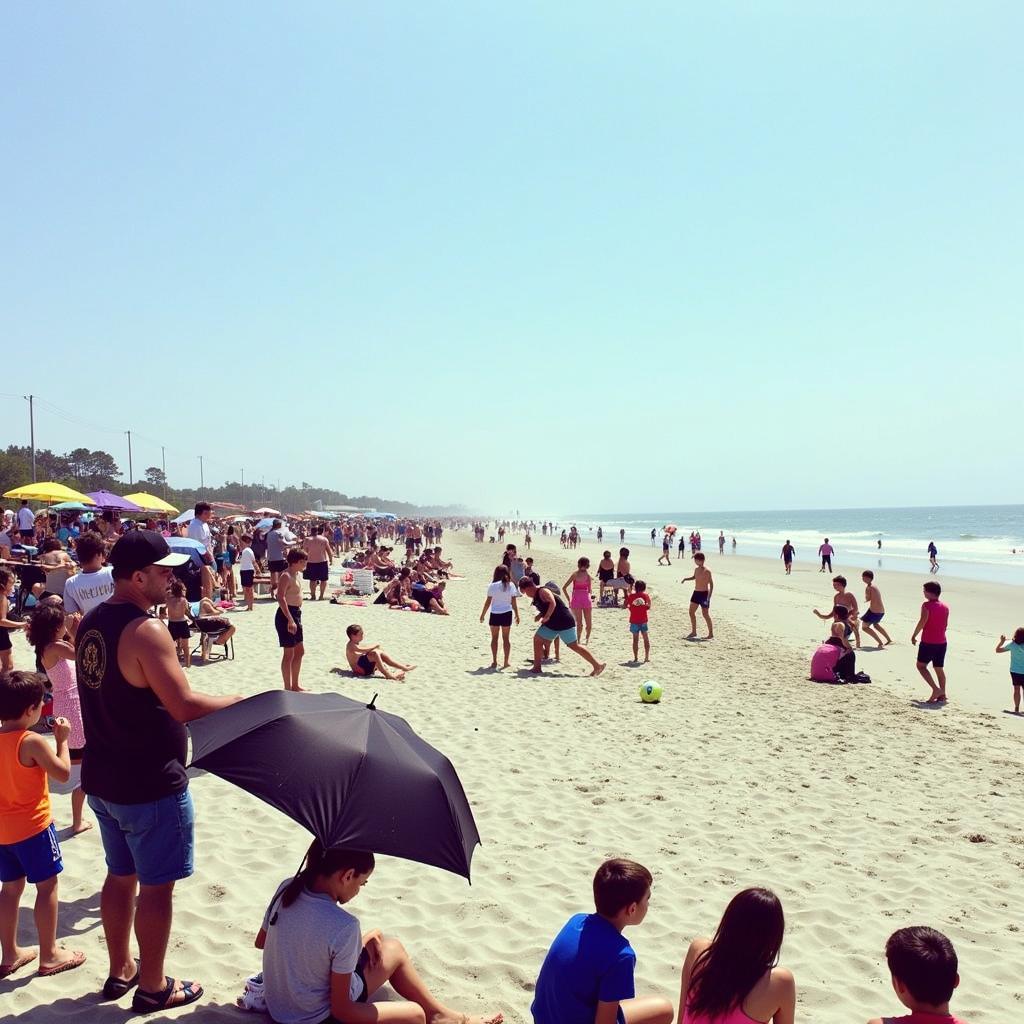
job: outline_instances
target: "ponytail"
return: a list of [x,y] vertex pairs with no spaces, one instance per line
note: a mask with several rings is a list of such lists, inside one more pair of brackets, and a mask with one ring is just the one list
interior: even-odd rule
[[[309,887],[318,878],[334,874],[339,871],[353,870],[358,874],[365,874],[373,870],[375,862],[374,856],[371,852],[348,849],[325,849],[319,839],[314,839],[308,850],[299,871],[287,884],[280,894],[282,907],[290,907],[305,888]],[[270,919],[271,926],[276,922],[278,914],[274,913]]]

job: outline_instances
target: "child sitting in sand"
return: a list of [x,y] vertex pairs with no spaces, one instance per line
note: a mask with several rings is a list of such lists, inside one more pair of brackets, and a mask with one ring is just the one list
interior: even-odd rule
[[950,1014],[949,1005],[953,992],[959,986],[958,961],[954,947],[947,937],[934,929],[919,926],[900,929],[891,935],[886,944],[886,956],[893,988],[901,1003],[912,1012],[908,1015],[873,1019],[867,1024],[967,1024]]
[[594,875],[593,888],[596,913],[574,915],[557,935],[546,956],[536,983],[535,996],[531,1009],[535,1024],[614,1024],[623,1020],[628,1024],[672,1024],[674,1009],[668,1000],[656,997],[636,997],[633,976],[637,956],[622,933],[625,927],[639,925],[646,917],[651,891],[652,876],[646,868],[633,861],[614,858],[602,864]]
[[[358,919],[340,907],[354,899],[375,869],[373,853],[342,849],[324,850],[319,840],[313,840],[298,876],[281,883],[265,915],[254,945],[263,951],[263,975],[267,1009],[273,1020],[284,1022],[307,1021],[359,1024],[381,1021],[408,1024],[501,1024],[501,1013],[484,1018],[456,1013],[438,1000],[420,977],[401,943],[377,930],[362,934]],[[367,1005],[370,996],[389,982],[403,1000]]]
[[1010,653],[1010,671],[1013,694],[1014,714],[1020,714],[1021,695],[1024,690],[1024,628],[1017,628],[1014,633],[1012,642],[1008,643],[1005,635],[1001,636],[995,651],[995,653]]
[[[352,671],[357,676],[364,677],[371,676],[378,670],[385,679],[403,681],[406,673],[414,669],[415,665],[406,665],[396,661],[380,649],[380,645],[364,647],[360,646],[364,633],[362,627],[357,624],[351,624],[346,629],[348,640],[345,650],[346,659]],[[399,670],[393,674],[389,671],[389,667]]]
[[[4,978],[39,958],[38,975],[48,976],[74,969],[86,962],[84,952],[66,950],[57,945],[58,899],[58,874],[64,869],[52,816],[47,777],[63,783],[69,781],[71,770],[68,743],[70,724],[66,718],[56,718],[53,728],[56,752],[45,738],[31,731],[40,721],[44,692],[43,678],[38,674],[14,671],[0,675],[0,803],[0,978]],[[36,885],[35,918],[39,942],[38,952],[16,945],[18,906],[27,880]]]
[[728,904],[713,939],[697,938],[690,943],[683,967],[678,1021],[682,1024],[747,1024],[768,1020],[778,1024],[793,1024],[797,991],[792,972],[777,965],[785,927],[782,905],[774,892],[761,888],[751,888],[738,893]]

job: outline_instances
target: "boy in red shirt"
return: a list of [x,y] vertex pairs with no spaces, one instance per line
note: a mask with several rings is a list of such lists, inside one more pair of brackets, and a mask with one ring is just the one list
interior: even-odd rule
[[[944,663],[947,651],[946,631],[950,609],[939,598],[941,594],[941,586],[938,582],[930,581],[923,585],[925,600],[921,607],[921,614],[911,639],[912,645],[916,645],[919,633],[922,637],[917,656],[917,669],[932,691],[927,704],[947,702]],[[928,667],[929,663],[933,666],[935,674],[934,680]]]
[[633,661],[639,662],[638,654],[639,640],[642,635],[645,655],[644,662],[650,662],[650,643],[648,629],[648,615],[652,602],[650,595],[646,591],[646,583],[641,580],[635,580],[633,591],[626,599],[626,605],[629,610],[629,628],[632,635]]

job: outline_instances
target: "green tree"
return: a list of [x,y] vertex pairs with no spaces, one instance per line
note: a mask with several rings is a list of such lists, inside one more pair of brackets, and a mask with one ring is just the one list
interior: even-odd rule
[[165,487],[167,483],[166,475],[162,469],[158,467],[152,466],[145,469],[145,479],[148,484],[154,487]]

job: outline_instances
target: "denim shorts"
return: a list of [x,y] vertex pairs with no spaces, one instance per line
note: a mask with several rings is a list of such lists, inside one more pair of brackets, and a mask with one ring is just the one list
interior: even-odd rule
[[37,884],[58,875],[63,869],[61,854],[53,822],[48,827],[35,835],[19,842],[0,846],[0,881],[7,883],[26,877],[29,883]]
[[629,626],[630,632],[635,635],[643,633],[647,633],[649,628],[648,623],[630,623]]
[[90,795],[87,802],[97,817],[108,870],[114,876],[137,875],[142,885],[161,885],[189,877],[193,872],[193,839],[194,811],[190,794],[187,788],[182,793],[161,798],[155,801],[136,804],[115,803]]

